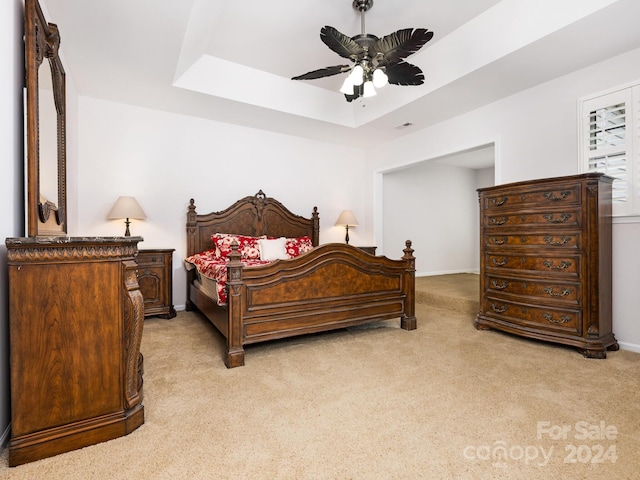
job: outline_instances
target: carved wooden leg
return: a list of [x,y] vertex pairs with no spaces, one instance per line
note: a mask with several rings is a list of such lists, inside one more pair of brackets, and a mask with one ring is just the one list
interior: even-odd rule
[[236,349],[227,349],[226,353],[225,364],[227,368],[233,368],[241,366],[244,366],[245,362],[245,353],[243,348],[238,348]]
[[[168,313],[164,314],[158,315],[159,317],[165,319],[169,319],[173,318],[177,316],[177,314],[174,308],[175,307],[170,307]],[[190,302],[187,302],[187,304],[190,304]]]
[[478,322],[478,320],[475,320],[474,323],[475,328],[478,330],[490,330],[491,328],[491,327],[485,324]]
[[417,327],[417,320],[415,316],[408,317],[406,315],[401,318],[401,328],[407,330],[415,330]]
[[580,353],[586,358],[601,359],[606,359],[606,351],[605,349],[601,350],[597,349],[590,348],[592,349],[586,348],[588,349],[579,349]]

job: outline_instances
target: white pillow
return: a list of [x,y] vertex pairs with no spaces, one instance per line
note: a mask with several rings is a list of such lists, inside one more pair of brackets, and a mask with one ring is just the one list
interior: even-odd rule
[[286,252],[286,237],[281,237],[276,239],[260,239],[258,242],[260,253],[260,259],[264,261],[283,259],[288,259]]

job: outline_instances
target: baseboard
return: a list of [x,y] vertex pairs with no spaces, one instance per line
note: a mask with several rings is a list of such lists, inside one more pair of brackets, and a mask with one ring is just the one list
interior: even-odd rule
[[435,276],[440,275],[457,274],[466,273],[470,273],[479,274],[479,269],[463,269],[461,270],[456,270],[438,271],[422,272],[418,273],[418,271],[415,276],[418,277]]
[[621,349],[634,352],[636,353],[640,353],[640,345],[626,342],[621,342],[619,341],[618,343]]

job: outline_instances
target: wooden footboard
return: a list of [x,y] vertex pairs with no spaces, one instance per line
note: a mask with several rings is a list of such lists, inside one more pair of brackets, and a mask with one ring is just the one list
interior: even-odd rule
[[415,262],[411,242],[407,241],[402,260],[392,260],[382,256],[373,256],[347,244],[325,244],[304,255],[291,260],[279,261],[260,267],[243,268],[237,251],[232,254],[228,274],[228,287],[227,326],[220,331],[226,331],[227,347],[225,363],[229,368],[244,365],[244,345],[269,340],[347,327],[385,319],[400,318],[402,328],[409,330],[416,329],[415,304]]

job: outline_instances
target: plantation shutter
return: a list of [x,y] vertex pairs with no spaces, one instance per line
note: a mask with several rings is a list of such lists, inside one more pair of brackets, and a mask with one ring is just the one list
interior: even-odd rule
[[582,143],[583,159],[586,164],[582,167],[588,172],[602,172],[614,178],[613,187],[613,214],[628,214],[628,206],[630,185],[629,170],[629,157],[632,145],[630,123],[632,119],[629,110],[631,103],[631,92],[626,89],[584,101],[582,108],[583,128]]

